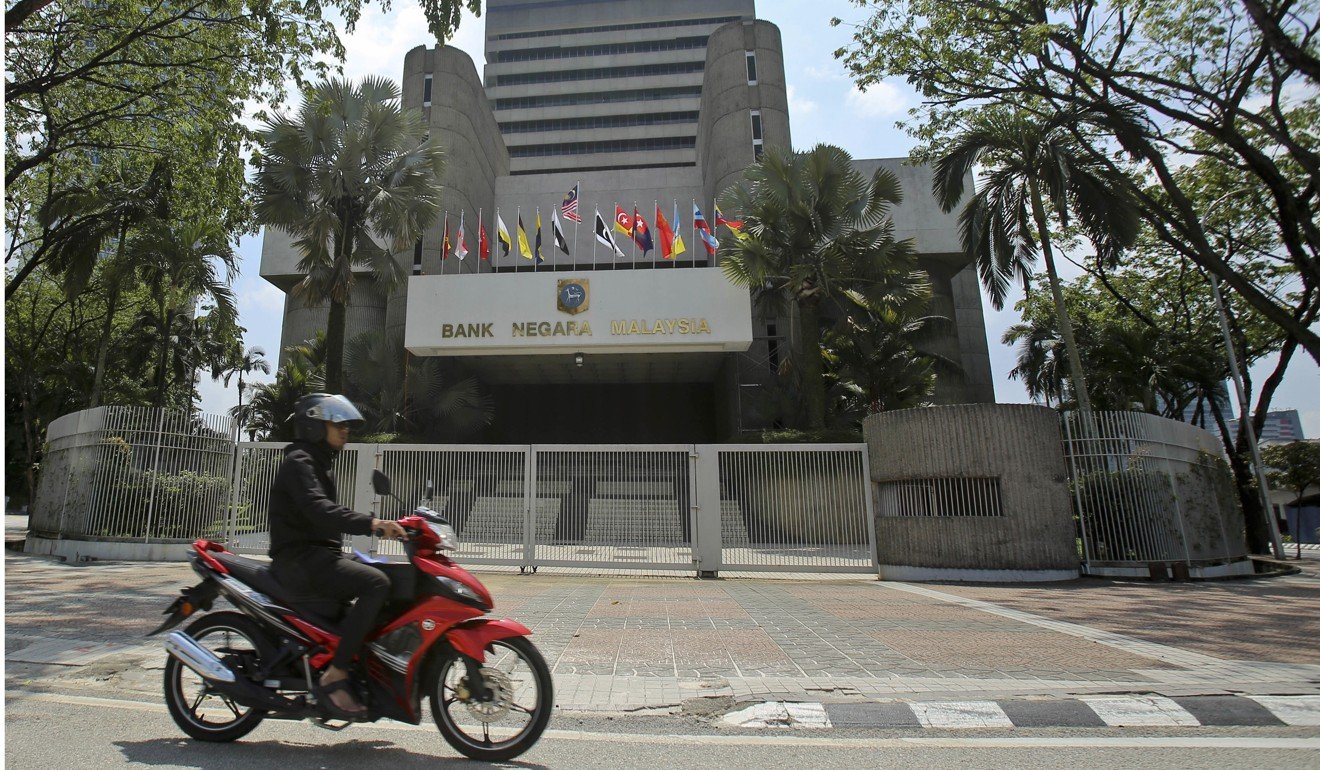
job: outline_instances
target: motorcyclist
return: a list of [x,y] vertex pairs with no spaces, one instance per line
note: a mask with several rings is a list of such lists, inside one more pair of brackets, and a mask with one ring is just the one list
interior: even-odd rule
[[335,457],[347,442],[350,428],[362,425],[363,417],[345,396],[317,393],[302,397],[295,405],[294,423],[296,440],[287,446],[272,488],[269,507],[272,570],[279,583],[294,593],[354,603],[341,622],[342,636],[332,661],[313,688],[319,700],[340,718],[351,719],[367,713],[354,694],[348,669],[389,594],[389,580],[380,570],[344,557],[342,534],[366,535],[376,530],[386,537],[402,539],[405,533],[397,522],[378,519],[338,504],[332,465]]

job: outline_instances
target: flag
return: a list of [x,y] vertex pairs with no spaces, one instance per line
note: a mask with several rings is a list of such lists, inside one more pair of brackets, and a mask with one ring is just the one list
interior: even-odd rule
[[621,206],[616,205],[615,222],[614,230],[631,238],[633,237],[633,221]]
[[496,223],[497,237],[502,248],[502,256],[508,256],[511,249],[511,240],[510,235],[506,226],[503,222],[497,210],[497,221]]
[[694,226],[699,236],[703,242],[709,255],[714,256],[719,246],[718,241],[710,229],[709,225],[704,216],[694,202],[693,207],[693,214]]
[[620,250],[603,218],[597,208],[595,215],[595,236],[598,242],[610,248],[618,259],[626,255]]
[[544,260],[541,249],[542,245],[542,222],[538,206],[536,214],[536,227],[534,255],[536,265],[542,263]]
[[672,224],[672,228],[674,233],[674,240],[673,253],[675,257],[685,252],[686,248],[681,234],[683,230],[679,213],[677,203],[675,200],[674,211],[674,220]]
[[445,217],[445,221],[442,242],[442,260],[447,258],[451,246],[447,211]]
[[648,226],[635,207],[633,213],[633,232],[632,236],[634,241],[642,251],[644,256],[654,248],[653,240]]
[[567,256],[571,256],[567,244],[566,239],[560,225],[556,212],[552,208],[552,233],[557,247]]
[[566,220],[573,221],[579,223],[582,221],[578,213],[579,185],[576,185],[565,194],[561,207],[561,212]]
[[460,217],[460,225],[456,234],[456,243],[454,247],[454,255],[461,260],[465,259],[468,252],[465,242],[465,212],[461,212]]
[[517,236],[519,248],[519,253],[525,258],[530,260],[534,258],[530,248],[525,228],[521,220],[520,214],[517,215]]
[[740,231],[743,227],[743,221],[739,220],[731,220],[724,217],[717,203],[715,205],[715,223],[717,228],[722,225],[727,227],[735,232]]
[[478,242],[480,259],[485,260],[489,260],[490,252],[490,246],[487,231],[484,223],[479,224]]
[[655,211],[655,220],[656,228],[659,234],[660,246],[663,259],[672,259],[674,255],[674,233],[668,222],[664,217],[662,212],[659,208],[657,203]]

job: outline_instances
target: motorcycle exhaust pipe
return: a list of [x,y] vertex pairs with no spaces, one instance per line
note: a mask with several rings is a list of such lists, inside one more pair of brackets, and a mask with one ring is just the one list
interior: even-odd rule
[[232,684],[236,682],[235,672],[224,665],[222,661],[211,651],[203,647],[183,631],[172,631],[164,638],[164,645],[167,652],[204,678],[216,682]]

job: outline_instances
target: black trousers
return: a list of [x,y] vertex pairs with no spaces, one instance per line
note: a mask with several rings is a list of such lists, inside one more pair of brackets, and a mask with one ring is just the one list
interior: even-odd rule
[[322,547],[311,546],[288,549],[280,552],[272,561],[272,572],[281,585],[293,593],[345,602],[356,600],[341,622],[342,637],[331,664],[346,669],[359,650],[389,595],[390,582],[381,570],[355,561]]

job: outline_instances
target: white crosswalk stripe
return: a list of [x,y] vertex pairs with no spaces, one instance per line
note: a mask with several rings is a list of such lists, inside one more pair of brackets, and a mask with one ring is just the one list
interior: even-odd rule
[[1247,697],[1259,703],[1288,725],[1297,726],[1320,726],[1320,695],[1288,696],[1269,696],[1247,695]]
[[948,702],[929,702],[908,704],[923,726],[935,728],[951,728],[955,729],[978,728],[1014,727],[1013,723],[998,704],[993,701],[952,701]]
[[1200,726],[1199,720],[1172,700],[1162,696],[1084,696],[1078,699],[1084,702],[1103,720],[1110,726],[1118,727],[1135,726]]

